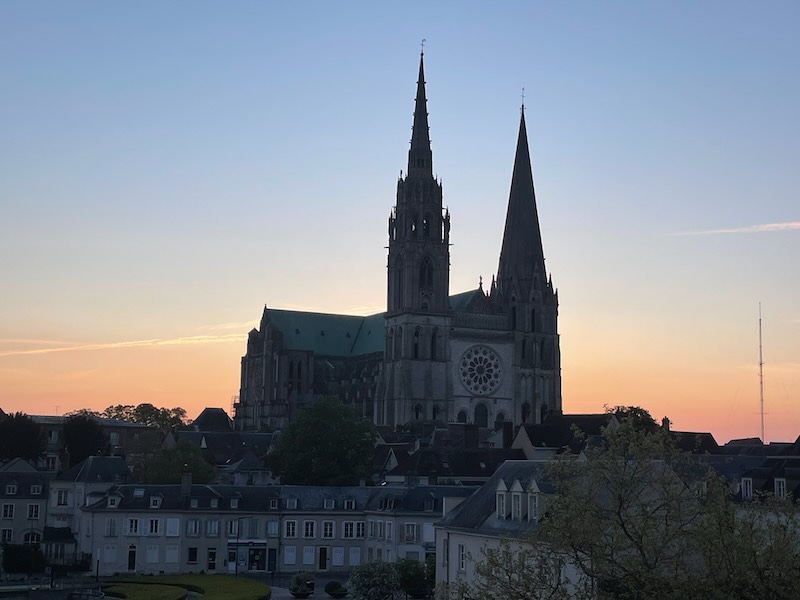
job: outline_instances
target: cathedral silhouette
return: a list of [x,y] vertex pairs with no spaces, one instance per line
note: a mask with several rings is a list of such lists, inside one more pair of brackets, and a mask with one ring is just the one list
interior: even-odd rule
[[546,273],[528,144],[524,111],[522,107],[506,220],[497,273],[486,291],[481,281],[477,289],[449,295],[449,249],[450,215],[442,206],[442,185],[433,175],[424,74],[424,56],[421,52],[407,170],[397,181],[396,201],[388,220],[387,312],[364,317],[264,308],[259,327],[249,331],[246,353],[241,359],[241,387],[233,421],[237,430],[263,430],[285,427],[300,410],[322,395],[336,396],[379,425],[394,426],[426,421],[473,423],[480,427],[500,427],[502,423],[539,423],[549,412],[562,412],[558,318],[558,294]]

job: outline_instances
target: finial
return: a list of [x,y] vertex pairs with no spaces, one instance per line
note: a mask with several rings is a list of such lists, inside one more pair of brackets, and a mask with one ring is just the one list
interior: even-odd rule
[[482,292],[482,276],[479,276],[479,288]]
[[521,113],[525,114],[524,113],[525,103],[524,105],[525,97],[525,89],[523,86],[521,94]]
[[424,54],[424,46],[426,42],[426,39],[423,38],[420,45],[421,47],[421,56],[425,55]]

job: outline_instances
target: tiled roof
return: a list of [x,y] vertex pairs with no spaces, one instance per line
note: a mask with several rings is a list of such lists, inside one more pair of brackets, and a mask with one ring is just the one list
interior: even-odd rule
[[54,480],[59,481],[77,481],[87,483],[118,483],[127,481],[130,476],[130,470],[122,456],[90,456],[78,464],[58,475]]
[[310,350],[321,356],[354,356],[382,352],[384,348],[384,313],[367,316],[357,316],[275,309],[267,309],[265,315],[274,326],[282,332],[284,347],[289,350]]

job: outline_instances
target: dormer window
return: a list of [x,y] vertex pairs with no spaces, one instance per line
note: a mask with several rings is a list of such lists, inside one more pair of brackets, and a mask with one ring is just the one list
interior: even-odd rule
[[273,510],[277,510],[278,508],[278,499],[274,498],[271,498],[269,502],[269,509]]
[[218,504],[219,502],[217,498],[213,498],[210,500],[210,504],[211,508],[218,508]]
[[297,499],[295,498],[288,498],[286,502],[286,508],[289,509],[297,509]]
[[109,496],[108,499],[108,507],[112,508],[117,507],[118,503],[118,497],[116,496]]
[[335,507],[335,503],[334,499],[333,499],[328,498],[324,499],[324,509],[329,510],[333,510]]
[[17,485],[12,483],[13,484],[7,484],[6,487],[6,494],[9,495],[16,495],[17,493]]
[[196,498],[191,498],[190,501],[190,508],[198,508],[198,499]]
[[528,493],[528,521],[537,521],[539,517],[539,493]]
[[237,509],[239,506],[239,499],[237,498],[232,498],[230,501],[230,507],[233,509]]
[[522,520],[522,493],[516,492],[512,494],[512,519],[517,520]]
[[347,510],[355,510],[356,506],[355,500],[353,499],[346,499],[344,502],[344,509]]
[[135,488],[133,492],[133,497],[136,498],[143,498],[145,492],[144,488]]
[[158,496],[151,496],[150,499],[150,508],[159,508],[161,503],[161,498]]
[[496,510],[498,519],[505,519],[507,515],[506,498],[506,491],[498,491],[496,498]]
[[776,478],[774,481],[774,494],[777,499],[782,499],[786,497],[786,482],[785,478]]
[[434,508],[435,503],[434,498],[426,498],[424,502],[424,508],[425,512],[432,512]]
[[42,486],[40,485],[32,485],[31,488],[31,495],[41,495],[42,491]]
[[743,500],[748,500],[752,499],[753,495],[753,491],[752,478],[742,478],[741,483],[741,495]]

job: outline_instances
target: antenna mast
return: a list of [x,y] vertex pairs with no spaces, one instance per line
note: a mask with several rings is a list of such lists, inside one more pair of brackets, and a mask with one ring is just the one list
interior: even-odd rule
[[762,334],[761,304],[759,301],[759,317],[758,321],[759,329],[759,381],[760,401],[761,435],[762,443],[766,443],[765,436],[765,423],[764,400],[763,366],[764,364],[763,357]]

